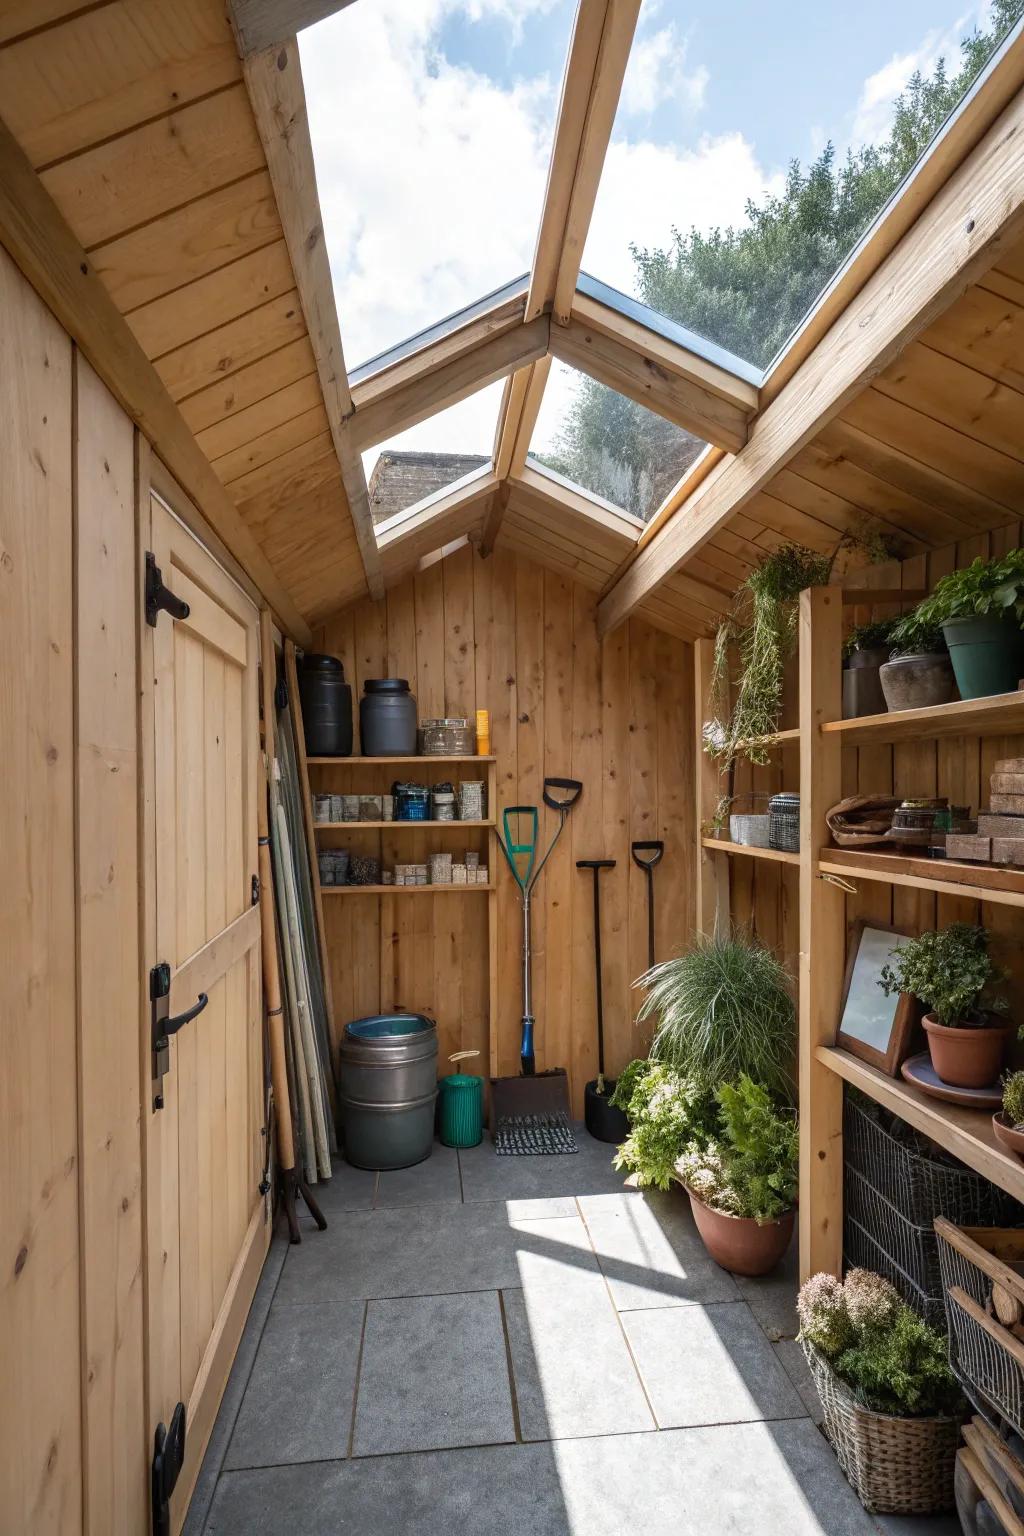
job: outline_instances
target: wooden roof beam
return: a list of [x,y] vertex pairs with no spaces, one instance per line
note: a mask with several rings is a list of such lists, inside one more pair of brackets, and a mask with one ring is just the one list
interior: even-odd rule
[[747,442],[749,419],[757,404],[757,389],[753,386],[594,301],[578,296],[568,326],[551,326],[550,349],[556,357],[708,442],[735,453]]
[[1015,97],[926,208],[766,410],[755,420],[747,446],[735,457],[719,465],[639,555],[601,601],[597,624],[602,635],[624,621],[643,598],[706,542],[856,396],[940,313],[1008,249],[1024,230],[1024,90]]
[[[528,369],[519,370],[508,381],[500,410],[493,457],[494,470],[499,480],[505,481],[509,476],[523,471],[551,366],[550,354],[539,359]],[[485,557],[492,553],[508,503],[508,498],[500,496],[495,498],[486,520],[480,545],[481,556]]]
[[283,630],[305,646],[311,642],[311,632],[291,596],[271,566],[199,447],[179,410],[97,274],[92,263],[6,125],[0,119],[0,242],[76,344],[219,538],[270,604]]
[[266,158],[315,359],[333,444],[339,461],[347,502],[371,597],[383,596],[383,576],[370,509],[365,477],[359,452],[343,425],[352,407],[317,188],[297,39],[292,35],[270,49],[248,55],[244,61],[246,84]]
[[469,533],[479,525],[488,503],[501,488],[492,470],[481,470],[426,500],[418,510],[406,511],[380,525],[378,535],[387,584],[391,585],[408,570],[415,567],[421,559],[454,540]]
[[397,365],[355,387],[351,392],[352,408],[346,423],[349,438],[358,449],[368,448],[458,402],[496,380],[544,356],[548,347],[549,317],[540,316],[527,324],[519,322],[495,330],[478,321],[465,329],[474,333],[475,342],[453,357],[450,337],[425,347]]
[[567,324],[619,96],[640,9],[640,0],[580,0],[564,78],[526,311],[527,320],[550,310],[557,324]]
[[347,7],[354,0],[231,0],[229,9],[240,56],[244,60],[251,54],[264,50],[292,37],[300,31]]

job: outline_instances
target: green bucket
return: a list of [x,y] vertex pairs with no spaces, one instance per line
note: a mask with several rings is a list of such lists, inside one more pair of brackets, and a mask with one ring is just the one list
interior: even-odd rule
[[[442,1078],[439,1084],[440,1094],[440,1139],[444,1145],[457,1148],[470,1148],[481,1143],[483,1130],[483,1081],[480,1077],[456,1072]],[[476,1049],[454,1053],[449,1059],[453,1063],[459,1059],[480,1055]]]
[[961,699],[966,700],[1016,691],[1024,670],[1024,634],[1015,616],[987,615],[946,621],[942,626]]

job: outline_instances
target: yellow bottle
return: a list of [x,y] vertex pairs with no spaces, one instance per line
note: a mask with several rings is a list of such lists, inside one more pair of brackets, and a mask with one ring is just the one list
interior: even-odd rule
[[490,735],[490,715],[488,709],[477,709],[476,714],[476,745],[477,755],[486,756],[491,754]]

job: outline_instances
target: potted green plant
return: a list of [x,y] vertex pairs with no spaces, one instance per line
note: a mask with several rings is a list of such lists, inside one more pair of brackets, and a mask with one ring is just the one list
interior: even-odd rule
[[1003,1083],[1002,1110],[993,1116],[993,1127],[996,1138],[1006,1149],[1024,1159],[1024,1071],[1018,1070],[1008,1074]]
[[630,1132],[615,1154],[614,1166],[634,1176],[637,1186],[668,1190],[672,1185],[676,1162],[685,1149],[693,1144],[705,1145],[717,1128],[717,1112],[713,1094],[699,1087],[669,1064],[648,1059],[631,1062],[619,1076],[610,1103],[625,1112]]
[[967,567],[952,571],[938,582],[931,596],[924,600],[915,611],[922,625],[941,626],[961,697],[967,699],[1015,691],[1024,672],[1024,550],[1017,548],[1005,555],[988,560],[976,559]]
[[981,1089],[998,1079],[1009,1041],[1007,1023],[997,1023],[992,1015],[1006,1011],[1007,1001],[992,992],[1006,977],[1006,973],[996,966],[988,952],[988,933],[983,927],[956,922],[943,929],[925,933],[894,948],[892,963],[883,966],[879,981],[887,995],[904,991],[918,998],[929,1010],[923,1018],[932,1064],[941,1081],[954,1086]]
[[671,1065],[707,1093],[745,1073],[787,1102],[793,1098],[796,1025],[791,979],[773,952],[742,935],[719,931],[712,937],[701,937],[690,950],[651,969],[640,981],[646,992],[637,1021],[658,1020],[650,1056]]
[[824,1411],[824,1426],[843,1471],[868,1511],[907,1514],[937,1513],[951,1506],[954,1466],[964,1408],[963,1399],[948,1364],[945,1339],[913,1312],[887,1280],[867,1270],[851,1269],[844,1284],[830,1274],[817,1273],[804,1284],[798,1296],[799,1337]]
[[798,1128],[795,1110],[778,1104],[763,1087],[744,1073],[736,1084],[724,1084],[715,1092],[721,1118],[719,1137],[690,1145],[676,1161],[675,1174],[688,1192],[695,1223],[708,1252],[717,1263],[730,1272],[751,1277],[766,1274],[777,1266],[791,1240],[798,1183]]
[[890,632],[890,659],[880,667],[879,678],[888,709],[893,711],[934,706],[952,701],[956,690],[955,679],[941,628],[936,623],[923,621],[919,606],[895,622]]
[[855,626],[846,637],[843,648],[842,709],[844,720],[885,712],[887,706],[879,678],[879,670],[888,660],[892,647],[890,636],[896,621],[892,617]]

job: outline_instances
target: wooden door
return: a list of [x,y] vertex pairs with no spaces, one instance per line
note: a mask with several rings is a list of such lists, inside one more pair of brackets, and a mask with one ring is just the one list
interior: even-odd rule
[[256,806],[258,753],[257,685],[258,615],[252,603],[177,519],[154,496],[148,542],[165,585],[190,607],[185,619],[161,612],[143,639],[152,652],[152,689],[143,725],[150,782],[146,787],[145,824],[151,828],[153,962],[170,966],[170,1015],[192,1008],[201,992],[209,998],[204,1010],[170,1039],[168,1071],[147,1093],[147,1201],[150,1431],[169,1420],[179,1400],[187,1409],[187,1459],[172,1506],[174,1528],[180,1525],[270,1235],[265,1202],[258,1191],[263,1167],[264,1127],[259,913],[252,884],[258,867]]

